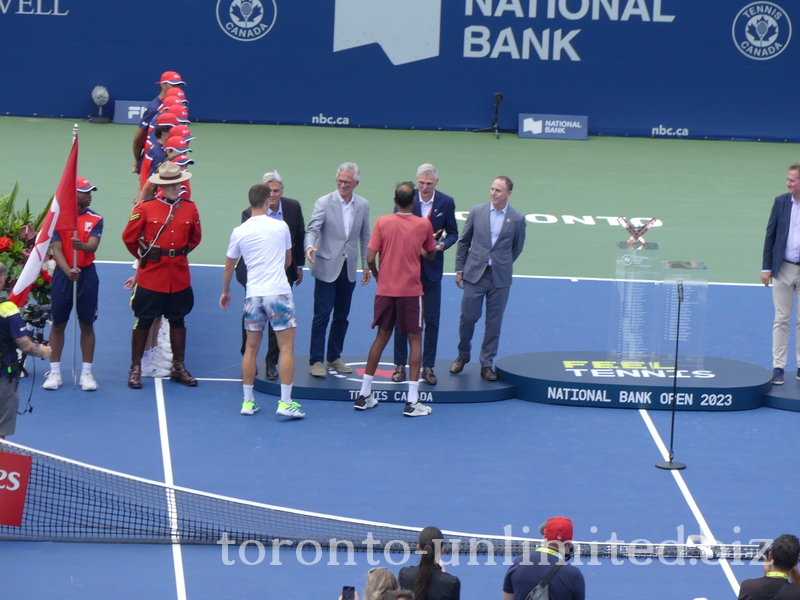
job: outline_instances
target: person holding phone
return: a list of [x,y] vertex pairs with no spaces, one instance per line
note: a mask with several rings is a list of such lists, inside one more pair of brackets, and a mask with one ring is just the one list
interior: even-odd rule
[[[376,567],[369,570],[364,595],[364,600],[381,600],[387,591],[398,589],[398,583],[393,573],[384,567]],[[342,594],[338,600],[359,600],[359,597],[353,586],[343,586]]]

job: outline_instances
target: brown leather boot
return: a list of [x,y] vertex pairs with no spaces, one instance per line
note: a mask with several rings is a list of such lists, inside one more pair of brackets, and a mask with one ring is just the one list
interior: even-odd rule
[[173,365],[170,380],[188,386],[197,386],[198,382],[186,369],[184,363],[186,339],[186,329],[177,329],[170,327],[170,339],[173,356]]
[[131,348],[132,362],[129,374],[128,385],[131,389],[142,389],[141,368],[141,361],[147,341],[149,331],[145,330],[134,329],[132,333],[132,344]]

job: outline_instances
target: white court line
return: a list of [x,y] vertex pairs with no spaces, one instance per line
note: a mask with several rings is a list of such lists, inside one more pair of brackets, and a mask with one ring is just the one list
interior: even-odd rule
[[[167,497],[167,504],[173,541],[172,548],[177,595],[178,600],[187,600],[181,545],[178,542],[178,524],[174,490],[168,489],[166,493]],[[155,378],[155,384],[160,438],[166,486],[174,486],[174,481],[171,460],[171,456],[164,398],[163,387],[163,382],[161,378]]]
[[[671,472],[697,522],[700,527],[703,537],[711,543],[718,543],[690,492],[679,470],[672,470]],[[643,409],[638,410],[660,452],[664,461],[669,461],[669,452],[655,427],[647,410]],[[720,558],[719,562],[734,592],[738,596],[740,587],[738,581],[734,575],[726,558]]]

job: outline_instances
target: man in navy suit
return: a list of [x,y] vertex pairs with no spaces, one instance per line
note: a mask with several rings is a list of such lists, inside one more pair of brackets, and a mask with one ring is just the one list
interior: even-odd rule
[[523,250],[526,224],[523,215],[510,206],[508,200],[512,193],[513,183],[508,177],[502,176],[494,180],[490,189],[491,202],[473,206],[468,216],[458,244],[456,256],[456,284],[464,290],[462,300],[459,333],[458,356],[451,366],[450,374],[459,374],[469,361],[475,324],[481,317],[484,299],[486,303],[486,315],[484,336],[480,354],[481,376],[488,381],[497,381],[497,376],[493,368],[493,361],[497,353],[503,316],[512,283],[513,264]]
[[[436,241],[436,252],[433,260],[421,259],[421,279],[423,287],[424,333],[422,363],[422,380],[429,385],[437,385],[437,379],[434,371],[439,329],[441,297],[441,283],[444,267],[444,251],[457,242],[458,234],[455,213],[455,204],[453,198],[435,189],[439,180],[438,171],[433,164],[423,164],[416,170],[417,196],[412,210],[413,214],[430,220]],[[392,381],[401,382],[406,379],[406,367],[408,356],[408,341],[406,333],[400,333],[395,327],[394,338],[394,361],[396,366]]]
[[[775,315],[773,327],[773,385],[780,385],[784,383],[784,370],[787,362],[789,333],[789,324],[795,295],[800,285],[800,163],[795,163],[789,166],[786,184],[789,193],[779,196],[775,199],[766,230],[761,277],[762,283],[767,287],[772,280]],[[800,320],[797,328],[796,359],[800,361]],[[800,362],[796,377],[800,380]]]

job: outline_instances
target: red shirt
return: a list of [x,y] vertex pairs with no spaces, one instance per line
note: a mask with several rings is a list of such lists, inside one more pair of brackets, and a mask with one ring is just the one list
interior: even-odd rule
[[[78,214],[77,219],[78,228],[77,235],[81,242],[87,243],[91,237],[101,237],[103,228],[103,218],[89,208],[82,214]],[[73,256],[74,254],[71,241],[75,232],[70,230],[55,231],[51,241],[62,242],[62,252],[66,260],[69,267],[73,268]],[[95,257],[95,253],[87,253],[79,249],[77,253],[78,259],[78,267],[82,268],[93,264]]]
[[[130,219],[123,232],[122,239],[131,254],[138,258],[138,239],[142,237],[149,246],[158,234],[155,244],[163,250],[182,250],[186,248],[192,250],[200,243],[202,234],[198,210],[193,202],[183,199],[176,203],[169,220],[171,205],[157,197],[143,202],[133,209]],[[161,256],[158,262],[146,261],[144,267],[140,266],[137,278],[137,285],[152,291],[168,293],[181,291],[191,286],[188,258],[185,254],[173,256]]]
[[379,217],[374,226],[368,248],[379,253],[378,261],[379,275],[376,294],[381,296],[400,297],[411,297],[423,295],[420,271],[421,250],[431,251],[435,249],[435,243],[432,226],[429,220],[410,214],[395,213]]

